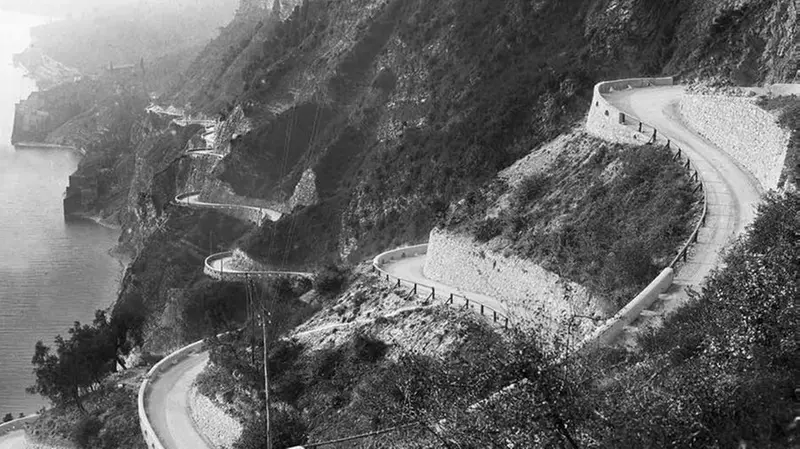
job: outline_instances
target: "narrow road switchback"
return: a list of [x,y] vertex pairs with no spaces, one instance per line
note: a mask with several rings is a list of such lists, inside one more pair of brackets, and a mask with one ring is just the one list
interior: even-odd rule
[[658,314],[652,318],[658,320],[683,305],[689,299],[684,288],[689,287],[699,291],[706,277],[717,264],[722,250],[753,221],[762,190],[758,181],[729,155],[693,130],[681,117],[678,106],[684,91],[683,86],[665,86],[623,90],[603,95],[607,100],[621,110],[634,116],[658,129],[659,133],[672,139],[691,160],[692,168],[696,169],[705,186],[708,204],[708,213],[706,224],[700,231],[697,243],[691,248],[687,262],[679,265],[673,285],[652,308]]

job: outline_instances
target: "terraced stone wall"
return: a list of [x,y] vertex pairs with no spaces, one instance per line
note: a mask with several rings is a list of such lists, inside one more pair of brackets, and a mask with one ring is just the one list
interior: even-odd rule
[[719,95],[686,94],[680,102],[680,112],[688,124],[698,132],[734,158],[738,163],[749,171],[765,190],[776,188],[784,165],[790,137],[790,133],[779,126],[774,115],[757,106],[753,97],[738,97]]
[[569,334],[571,338],[579,340],[590,334],[614,313],[612,305],[592,295],[582,286],[564,279],[532,262],[513,255],[506,255],[494,250],[487,244],[480,244],[468,236],[455,234],[435,228],[430,235],[424,272],[426,277],[473,292],[488,295],[498,299],[508,308],[509,314],[515,322],[529,322],[539,329],[546,340],[551,341],[558,335],[562,337]]

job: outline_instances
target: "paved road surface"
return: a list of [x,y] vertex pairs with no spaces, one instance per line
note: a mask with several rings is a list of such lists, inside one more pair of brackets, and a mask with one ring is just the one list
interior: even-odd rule
[[11,432],[3,436],[0,436],[0,449],[25,449],[25,435],[24,430],[19,430],[17,431]]
[[[390,261],[381,267],[393,276],[434,287],[436,292],[436,297],[444,299],[448,297],[451,293],[464,296],[469,299],[477,302],[496,310],[503,315],[508,316],[508,310],[500,301],[495,298],[482,294],[467,291],[432,280],[426,277],[423,272],[426,255],[419,255]],[[429,289],[418,287],[425,291],[429,291]],[[508,319],[513,322],[513,316]],[[487,316],[492,312],[486,311]],[[461,303],[455,303],[456,307]]]
[[213,208],[221,208],[225,209],[232,208],[237,208],[255,210],[266,215],[265,216],[272,221],[276,221],[281,218],[282,214],[279,212],[268,208],[235,204],[210,203],[199,200],[200,193],[190,195],[186,195],[180,199],[176,197],[176,202],[189,205],[202,206]]
[[698,242],[691,250],[688,262],[679,266],[673,287],[667,292],[667,297],[654,308],[663,315],[676,309],[688,299],[684,287],[690,286],[699,291],[704,279],[713,267],[717,265],[720,251],[753,220],[761,192],[761,186],[750,173],[741,167],[726,153],[686,125],[678,112],[678,103],[684,92],[682,85],[621,91],[606,95],[607,99],[618,108],[632,114],[647,123],[657,128],[659,132],[672,138],[692,160],[692,166],[698,170],[706,186],[709,210],[706,225],[700,232]]
[[192,155],[198,155],[212,156],[220,159],[224,158],[224,156],[218,153],[213,150],[206,149],[204,150],[191,150],[187,151],[187,154]]
[[145,409],[154,430],[166,449],[213,449],[214,446],[205,440],[194,426],[189,409],[188,401],[192,383],[208,362],[208,352],[203,352],[198,354],[194,354],[180,362],[164,373],[155,381],[151,383],[151,389],[146,398]]

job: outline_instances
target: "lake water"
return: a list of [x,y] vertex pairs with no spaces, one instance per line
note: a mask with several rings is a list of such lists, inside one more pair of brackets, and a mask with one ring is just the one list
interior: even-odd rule
[[116,242],[119,232],[102,227],[92,222],[65,222],[62,207],[62,195],[68,182],[68,177],[77,167],[79,157],[68,150],[15,150],[10,144],[15,103],[29,94],[34,88],[33,83],[23,77],[23,73],[11,66],[11,55],[24,49],[29,41],[29,27],[43,21],[34,17],[0,11],[0,416],[10,412],[15,415],[33,413],[46,403],[39,397],[25,394],[24,388],[33,383],[31,357],[37,339],[51,345],[55,334],[64,334],[74,321],[90,322],[96,309],[109,307],[115,298],[122,272],[121,264],[107,253]]

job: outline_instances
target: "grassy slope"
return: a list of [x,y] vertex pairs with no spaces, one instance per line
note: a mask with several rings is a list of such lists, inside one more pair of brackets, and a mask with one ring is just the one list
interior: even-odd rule
[[[382,438],[357,441],[355,447],[488,447],[500,440],[519,447],[710,448],[741,447],[790,448],[800,435],[793,423],[796,380],[800,372],[797,358],[800,317],[797,311],[800,227],[800,194],[768,197],[748,233],[727,252],[724,268],[715,271],[698,299],[666,320],[665,326],[646,337],[640,354],[612,348],[554,363],[544,356],[525,334],[507,333],[502,341],[467,325],[457,335],[469,337],[447,351],[430,353],[394,344],[384,356],[385,334],[403,339],[397,329],[411,327],[412,315],[391,323],[391,332],[381,334],[379,320],[362,332],[333,337],[330,332],[316,338],[314,348],[291,342],[277,345],[270,356],[278,429],[276,437],[289,444],[323,440],[407,422],[420,422],[431,430],[424,433],[393,433]],[[249,358],[241,346],[237,357],[228,349],[218,353],[231,356],[204,378],[210,384],[227,381],[234,366],[243,374]],[[358,293],[353,289],[335,306],[322,309],[347,321],[354,316],[347,310],[380,298],[380,292]],[[442,336],[423,327],[408,335],[433,341]],[[464,323],[444,310],[445,315],[429,314],[431,322]],[[252,425],[240,443],[262,441],[257,425]],[[517,386],[498,396],[492,395],[513,382]],[[257,365],[250,388],[258,389]],[[495,398],[469,410],[471,405],[490,396]]]
[[[548,147],[546,152],[559,152],[550,165],[538,167],[538,172],[526,177],[503,196],[504,207],[496,208],[499,193],[505,193],[503,186],[474,197],[454,209],[447,222],[450,228],[471,233],[480,241],[494,240],[495,245],[537,262],[546,268],[585,286],[622,306],[656,276],[671,260],[691,232],[701,194],[692,192],[696,185],[678,163],[674,162],[670,151],[662,148],[613,144],[584,134],[578,134],[556,147]],[[493,209],[491,218],[487,218],[487,206]]]

